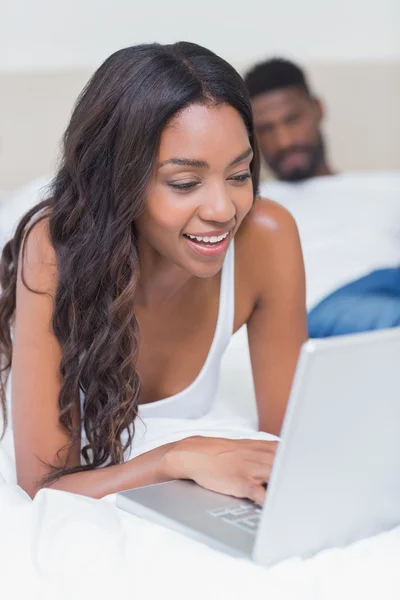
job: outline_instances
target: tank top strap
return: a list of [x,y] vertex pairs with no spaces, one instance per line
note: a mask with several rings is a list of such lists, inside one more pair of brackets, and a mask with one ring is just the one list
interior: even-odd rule
[[224,262],[221,275],[219,304],[217,322],[213,340],[207,357],[200,372],[194,381],[186,388],[171,397],[139,406],[139,413],[142,418],[154,417],[173,418],[197,418],[207,413],[211,407],[218,389],[221,359],[233,333],[234,321],[235,264],[234,253],[234,243],[233,240],[228,249]]

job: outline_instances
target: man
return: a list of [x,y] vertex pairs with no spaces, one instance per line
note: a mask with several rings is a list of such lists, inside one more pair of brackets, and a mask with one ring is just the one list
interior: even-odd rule
[[329,162],[321,129],[324,112],[321,102],[311,91],[303,71],[296,65],[284,59],[274,58],[256,66],[244,77],[252,100],[255,128],[262,156],[277,179],[265,182],[261,187],[261,194],[283,204],[295,216],[302,241],[307,281],[307,303],[309,311],[309,332],[311,337],[321,337],[363,331],[400,325],[400,269],[396,268],[400,262],[400,173],[361,173],[335,174]]
[[312,177],[332,174],[333,172],[326,160],[324,143],[320,128],[323,115],[323,108],[320,100],[312,95],[304,74],[300,68],[287,60],[273,59],[258,65],[246,75],[245,79],[252,101],[255,127],[261,152],[267,164],[278,179],[290,182],[302,181]]

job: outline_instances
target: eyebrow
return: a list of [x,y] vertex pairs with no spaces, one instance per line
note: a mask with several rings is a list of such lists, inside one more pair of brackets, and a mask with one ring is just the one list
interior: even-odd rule
[[[273,121],[269,121],[261,121],[259,122],[255,121],[254,126],[255,129],[260,131],[268,129],[274,129],[277,123]],[[299,109],[294,109],[289,111],[286,115],[279,120],[279,122],[285,123],[289,120],[295,117],[298,117],[302,115],[303,111]]]
[[[175,157],[164,161],[158,164],[159,169],[167,164],[171,164],[181,166],[186,166],[194,168],[211,168],[208,162],[202,160],[182,158]],[[235,166],[243,161],[252,155],[254,150],[250,147],[234,159],[229,165],[229,167]]]

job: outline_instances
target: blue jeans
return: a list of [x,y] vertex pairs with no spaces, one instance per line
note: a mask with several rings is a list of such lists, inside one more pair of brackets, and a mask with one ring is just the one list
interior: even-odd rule
[[400,326],[400,267],[375,271],[337,290],[328,296],[309,312],[308,319],[309,337],[314,338],[321,338],[346,334],[396,327]]

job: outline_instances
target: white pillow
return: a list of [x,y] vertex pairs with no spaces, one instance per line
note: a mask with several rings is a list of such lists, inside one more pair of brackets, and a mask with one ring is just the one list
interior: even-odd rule
[[6,192],[1,195],[0,202],[0,250],[10,238],[11,239],[20,220],[26,212],[47,196],[49,192],[49,186],[51,181],[51,177],[41,177],[17,189],[10,192]]

